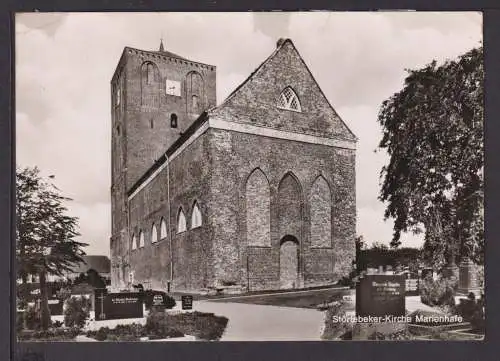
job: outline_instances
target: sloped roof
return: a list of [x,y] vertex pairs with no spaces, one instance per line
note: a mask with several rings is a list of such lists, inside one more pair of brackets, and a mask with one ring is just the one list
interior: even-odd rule
[[85,262],[74,266],[72,270],[73,273],[86,273],[88,270],[93,269],[99,273],[111,273],[111,265],[110,260],[107,256],[97,255],[87,255],[82,257]]
[[291,39],[285,38],[287,39],[280,38],[277,43],[277,47],[244,81],[231,92],[221,104],[215,107],[209,111],[209,115],[216,115],[220,110],[224,108],[231,99],[236,96],[241,89],[254,78],[255,78],[261,69],[263,69],[266,64],[271,62],[277,55],[280,51],[286,44],[290,44],[293,48],[297,54],[301,62],[309,74],[312,80],[316,84],[321,95],[328,104],[331,110],[332,110],[336,117],[347,131],[352,139],[352,140],[357,141],[357,137],[335,110],[319,85],[309,68],[296,48]]

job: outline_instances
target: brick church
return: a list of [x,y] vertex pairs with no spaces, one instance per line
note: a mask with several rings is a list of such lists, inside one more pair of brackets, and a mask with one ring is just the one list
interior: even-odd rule
[[125,47],[111,81],[112,117],[112,202],[111,271],[112,287],[118,289],[139,283],[153,288],[195,292],[212,288],[236,288],[240,291],[306,287],[332,284],[350,272],[355,255],[355,160],[356,138],[329,103],[290,39],[280,39],[271,55],[218,106],[216,100],[216,67],[188,59],[165,50],[162,42],[158,51],[147,51]]

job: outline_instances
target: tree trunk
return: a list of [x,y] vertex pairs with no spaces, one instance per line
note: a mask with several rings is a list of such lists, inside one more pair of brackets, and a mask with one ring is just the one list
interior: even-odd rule
[[42,270],[39,274],[40,280],[39,278],[41,297],[40,311],[41,313],[41,325],[43,330],[47,330],[50,325],[50,311],[48,305],[48,296],[46,278],[46,271]]

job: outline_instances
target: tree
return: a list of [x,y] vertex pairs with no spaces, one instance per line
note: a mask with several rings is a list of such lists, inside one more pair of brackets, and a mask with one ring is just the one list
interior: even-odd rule
[[32,168],[16,169],[16,221],[17,225],[16,254],[18,276],[25,284],[28,276],[36,273],[39,277],[41,296],[40,312],[41,311],[42,328],[47,329],[50,322],[50,316],[48,306],[47,283],[47,275],[57,275],[62,276],[66,271],[70,271],[72,266],[84,260],[80,257],[84,255],[83,247],[88,245],[74,240],[79,234],[77,230],[77,217],[67,216],[67,209],[63,203],[72,200],[62,196],[56,187],[42,178],[38,168]]
[[419,70],[410,70],[402,90],[383,102],[378,118],[383,130],[383,138],[378,146],[390,155],[390,162],[381,171],[382,185],[379,198],[386,203],[385,218],[394,218],[394,231],[391,246],[399,247],[401,233],[411,231],[416,233],[425,232],[424,253],[426,260],[441,266],[449,262],[456,262],[460,256],[468,256],[480,263],[484,249],[483,218],[483,94],[484,71],[482,47],[472,50],[453,61],[448,61],[438,67],[436,61]]

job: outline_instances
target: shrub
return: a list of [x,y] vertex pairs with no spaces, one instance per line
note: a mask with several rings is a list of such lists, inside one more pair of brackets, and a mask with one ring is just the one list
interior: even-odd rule
[[56,321],[54,321],[52,325],[55,328],[59,328],[63,326],[63,322],[62,322],[58,320]]
[[434,281],[432,278],[428,277],[421,282],[420,287],[420,291],[421,299],[422,303],[426,304],[430,306],[454,306],[455,304],[454,298],[456,286],[457,286],[456,280],[451,280],[446,278],[442,278],[438,280]]
[[227,317],[215,316],[214,314],[197,312],[177,314],[173,315],[162,312],[151,312],[147,319],[145,328],[149,335],[159,335],[167,337],[179,336],[182,334],[188,334],[194,336],[198,339],[205,340],[219,340],[224,332],[228,322]]
[[59,329],[39,330],[24,330],[18,333],[18,340],[21,341],[37,340],[38,341],[59,341],[72,340],[79,334],[79,330],[75,328],[69,328],[65,329],[60,327]]
[[38,312],[34,306],[28,306],[25,310],[24,314],[23,321],[25,324],[27,329],[32,330],[37,330],[41,329],[41,317],[40,312]]
[[457,314],[461,315],[465,321],[470,322],[474,331],[484,332],[485,328],[484,300],[483,297],[476,301],[474,293],[470,293],[467,299],[461,299],[459,305],[457,305],[456,310]]
[[141,337],[146,336],[146,331],[142,325],[133,323],[129,325],[117,325],[115,328],[111,329],[107,327],[102,327],[95,331],[88,331],[86,334],[87,337],[95,339],[99,341],[137,341]]
[[108,336],[109,328],[107,327],[101,327],[96,333],[94,337],[97,341],[102,341],[106,340]]
[[356,270],[352,270],[349,274],[348,276],[345,276],[341,278],[338,282],[339,285],[341,286],[345,286],[351,288],[355,288],[356,281],[358,276],[358,272]]
[[170,324],[168,319],[168,315],[163,312],[157,311],[151,312],[146,321],[145,330],[150,339],[158,339],[174,337],[181,337],[185,335],[182,332],[173,328]]
[[20,311],[17,311],[16,314],[16,331],[18,332],[24,329],[24,312]]
[[69,297],[65,302],[66,307],[64,311],[64,324],[68,327],[74,327],[83,328],[87,319],[89,318],[90,314],[90,300],[84,297]]
[[406,340],[410,340],[414,338],[409,334],[410,333],[406,330],[402,330],[391,333],[387,333],[377,332],[372,333],[368,338],[370,340],[386,340],[393,341]]
[[153,304],[153,299],[155,295],[161,295],[165,304],[166,305],[162,308],[171,309],[176,306],[176,301],[172,297],[165,294],[166,293],[161,293],[155,292],[151,290],[145,290],[143,296],[146,309],[150,310]]
[[326,311],[325,315],[325,319],[323,331],[320,339],[327,340],[331,340],[340,339],[351,332],[352,336],[353,324],[349,322],[333,322],[333,316],[346,317],[346,307],[345,302],[341,301],[336,301],[329,305]]

